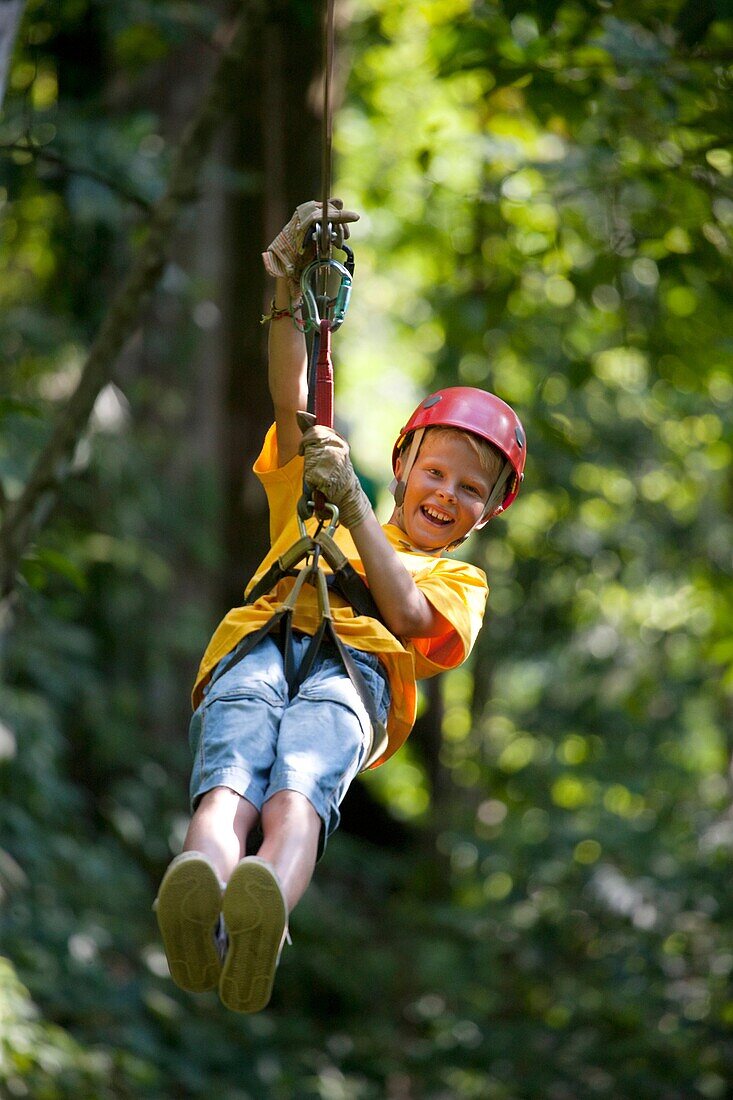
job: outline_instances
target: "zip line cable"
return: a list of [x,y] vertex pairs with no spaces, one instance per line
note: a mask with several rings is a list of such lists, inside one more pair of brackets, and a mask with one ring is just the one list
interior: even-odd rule
[[319,257],[324,260],[331,257],[331,238],[328,226],[327,211],[331,185],[333,120],[332,87],[334,60],[335,19],[335,0],[326,0],[326,6],[324,32],[323,67],[322,153],[322,217],[319,240]]
[[[312,335],[309,376],[309,411],[315,412],[319,423],[333,427],[333,376],[330,345],[331,332],[340,325],[347,307],[353,269],[353,254],[346,248],[348,268],[332,259],[334,236],[328,217],[332,170],[333,105],[332,91],[335,47],[335,0],[326,0],[324,16],[323,48],[322,153],[322,211],[315,231],[316,258],[306,271],[302,284],[308,315],[307,329]],[[339,275],[339,290],[332,300],[329,295],[330,281],[335,272]],[[307,283],[313,275],[313,292]]]
[[[328,300],[330,265],[332,254],[332,238],[330,225],[328,221],[328,207],[331,185],[333,121],[332,112],[332,88],[335,26],[334,9],[336,0],[326,0],[324,36],[322,139],[322,216],[318,245],[319,258],[325,263],[322,269],[322,291],[324,303]],[[333,427],[334,422],[333,401],[333,374],[330,345],[330,323],[324,319],[320,323],[319,346],[316,367],[316,385],[315,408],[320,423]],[[319,500],[320,504],[323,509],[323,501]],[[326,316],[325,308],[322,317]]]

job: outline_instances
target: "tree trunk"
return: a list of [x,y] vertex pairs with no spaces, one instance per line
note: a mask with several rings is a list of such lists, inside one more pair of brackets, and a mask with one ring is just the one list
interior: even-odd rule
[[78,385],[56,417],[48,442],[40,453],[19,497],[6,505],[0,535],[0,585],[3,596],[11,594],[16,584],[18,564],[47,515],[49,502],[55,501],[61,483],[68,472],[75,445],[84,430],[98,394],[110,378],[117,360],[140,320],[141,313],[163,270],[180,213],[197,197],[200,171],[214,137],[231,105],[234,80],[243,56],[251,46],[251,21],[242,18],[199,107],[189,124],[174,157],[166,191],[153,208],[147,226],[147,235],[110,306],[87,356]]
[[13,50],[17,32],[24,6],[23,0],[0,0],[0,107],[2,107],[7,80],[10,70]]
[[224,566],[221,579],[220,603],[223,610],[241,602],[244,586],[269,546],[267,509],[264,493],[251,470],[273,413],[267,385],[266,328],[258,323],[272,292],[262,266],[261,253],[297,204],[319,193],[320,136],[318,119],[309,92],[320,73],[322,20],[320,3],[312,8],[291,1],[272,8],[251,35],[249,52],[243,57],[239,105],[232,136],[232,168],[253,183],[229,196],[225,212],[225,296],[223,306],[224,371],[221,458],[224,492]]

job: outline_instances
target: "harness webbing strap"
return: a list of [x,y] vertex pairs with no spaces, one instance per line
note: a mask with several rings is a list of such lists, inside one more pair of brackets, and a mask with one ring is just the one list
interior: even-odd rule
[[228,672],[253,650],[258,643],[271,633],[274,633],[286,616],[292,616],[292,610],[281,606],[268,621],[259,628],[246,636],[234,659],[226,662],[226,658],[222,658],[221,669],[209,682],[213,683],[224,671]]
[[[273,632],[279,631],[282,645],[284,673],[291,696],[295,695],[310,672],[321,645],[326,639],[334,646],[364,708],[370,725],[370,743],[362,770],[378,759],[385,751],[388,741],[386,729],[379,719],[372,694],[359,668],[334,628],[328,593],[327,576],[318,563],[321,552],[331,566],[340,566],[339,557],[344,560],[362,585],[366,586],[337,546],[326,532],[320,532],[314,537],[305,536],[272,566],[266,575],[274,572],[274,568],[288,563],[288,571],[279,576],[292,575],[294,565],[312,552],[312,560],[298,571],[292,589],[267,622],[244,638],[240,643],[235,657],[225,665],[227,673],[247,656],[262,639]],[[312,636],[299,667],[295,666],[292,638],[292,620],[294,609],[303,586],[307,582],[313,583],[317,589],[320,618],[319,627]],[[264,576],[245,602],[251,604],[253,594],[263,584]]]
[[318,546],[333,573],[325,577],[327,585],[336,589],[359,615],[374,618],[383,623],[381,614],[367,584],[335,542],[324,530],[313,537],[304,536],[272,564],[260,579],[246,595],[244,603],[249,606],[275,588],[281,580],[296,575],[295,567]]
[[384,625],[383,618],[367,584],[329,534],[325,531],[321,531],[313,539],[321,549],[324,557],[333,572],[333,583],[336,588],[358,614],[376,619]]
[[244,605],[251,605],[274,588],[284,577],[294,575],[293,571],[295,566],[301,562],[312,549],[313,541],[309,536],[304,536],[287,551],[273,562],[254,587],[245,595]]
[[294,669],[291,676],[286,676],[291,695],[295,695],[310,672],[325,635],[327,625],[331,620],[331,615],[324,573],[320,568],[311,566],[311,571],[315,573],[314,580],[316,584],[318,594],[319,608],[321,615],[319,626],[312,636],[298,668]]
[[383,618],[366,584],[350,563],[347,561],[342,568],[325,577],[329,588],[334,588],[350,605],[358,615],[373,618],[384,624]]
[[366,757],[360,770],[365,770],[383,754],[388,744],[388,736],[386,728],[380,721],[377,714],[373,697],[359,668],[346,647],[337,634],[330,621],[327,630],[330,639],[336,648],[348,675],[355,687],[369,719],[371,730],[371,743]]

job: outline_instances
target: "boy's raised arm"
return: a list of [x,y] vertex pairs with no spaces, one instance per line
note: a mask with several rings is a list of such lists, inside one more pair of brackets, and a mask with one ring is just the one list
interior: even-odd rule
[[[284,466],[297,454],[301,438],[301,432],[296,421],[296,414],[299,409],[305,409],[307,404],[307,351],[304,335],[292,322],[290,317],[284,316],[271,322],[268,344],[268,382],[274,408],[278,451],[278,465]],[[278,277],[275,282],[274,307],[276,311],[291,309],[290,292],[287,277]]]
[[[298,206],[292,217],[262,255],[267,273],[275,277],[274,311],[271,322],[268,350],[269,359],[268,380],[275,413],[279,466],[285,465],[297,454],[301,436],[295,417],[296,412],[307,407],[307,351],[304,336],[287,314],[297,308],[301,296],[300,275],[315,254],[311,230],[321,217],[322,203],[312,200]],[[337,247],[349,236],[349,223],[358,220],[359,214],[344,209],[340,199],[329,199],[327,214]]]

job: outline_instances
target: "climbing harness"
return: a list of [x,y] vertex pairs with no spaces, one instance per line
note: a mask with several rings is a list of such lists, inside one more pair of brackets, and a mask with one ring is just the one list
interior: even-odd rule
[[[227,672],[236,665],[267,635],[279,633],[285,676],[292,698],[309,674],[322,644],[332,644],[363,705],[370,724],[371,738],[363,768],[369,767],[385,752],[388,740],[386,729],[379,719],[374,698],[359,667],[335,630],[329,596],[329,587],[336,591],[349,603],[357,615],[383,620],[367,585],[333,539],[339,522],[338,508],[305,484],[296,509],[300,539],[273,563],[244,596],[247,607],[274,590],[287,578],[295,578],[292,586],[267,622],[241,640],[233,659],[225,663]],[[331,356],[331,334],[342,325],[350,299],[354,266],[353,251],[342,242],[336,246],[347,256],[344,264],[331,256],[337,238],[327,217],[331,169],[332,120],[331,93],[334,44],[334,0],[328,0],[324,38],[323,181],[322,217],[314,226],[315,259],[305,267],[301,277],[302,304],[300,317],[293,315],[294,322],[311,340],[308,367],[308,412],[315,414],[315,422],[333,429],[333,368]],[[297,668],[295,663],[292,642],[294,610],[306,582],[316,589],[319,623]],[[314,517],[318,521],[315,533],[309,534],[305,523]],[[328,574],[322,566],[324,561],[331,570]]]
[[[331,518],[326,528],[321,522],[314,535],[308,534],[299,510],[298,521],[301,538],[275,562],[245,596],[245,605],[249,606],[274,589],[285,578],[294,577],[294,584],[266,623],[245,637],[237,649],[234,659],[226,663],[226,672],[236,666],[262,640],[270,634],[279,633],[286,679],[291,697],[295,695],[307,677],[322,645],[327,642],[333,646],[355,688],[369,720],[371,740],[362,768],[367,768],[384,753],[388,741],[386,729],[379,719],[372,694],[354,658],[339,637],[334,626],[328,590],[331,586],[343,595],[358,615],[365,615],[381,620],[378,609],[365,583],[333,539],[338,522],[338,508],[326,503]],[[292,641],[292,620],[299,596],[306,582],[315,587],[318,601],[319,625],[311,640],[298,667],[294,661]],[[323,557],[333,573],[328,576],[320,564]]]

